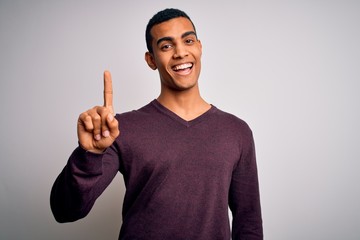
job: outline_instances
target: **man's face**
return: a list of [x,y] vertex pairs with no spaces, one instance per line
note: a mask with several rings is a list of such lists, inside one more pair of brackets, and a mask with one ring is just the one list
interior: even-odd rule
[[195,31],[191,22],[186,18],[182,17],[178,17],[154,26],[151,30],[153,41],[152,40],[153,53],[146,53],[146,59],[150,67],[159,71],[162,87],[173,90],[180,91],[191,89],[197,84],[201,68],[201,60],[202,48],[201,43],[197,38]]

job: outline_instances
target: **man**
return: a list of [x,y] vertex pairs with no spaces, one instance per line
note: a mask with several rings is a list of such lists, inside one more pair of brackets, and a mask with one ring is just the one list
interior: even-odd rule
[[195,28],[188,15],[178,9],[166,9],[156,14],[149,22],[146,31],[146,36],[148,51],[145,55],[145,59],[150,68],[159,72],[161,84],[161,92],[159,97],[137,111],[114,115],[112,99],[111,77],[109,72],[104,72],[104,106],[93,108],[81,114],[78,121],[78,131],[79,147],[74,150],[67,164],[55,182],[51,194],[51,207],[57,221],[62,222],[74,221],[87,215],[97,198],[110,183],[119,170],[123,174],[126,190],[123,206],[123,222],[118,239],[147,239],[151,240],[176,239],[230,239],[230,227],[228,215],[228,206],[233,213],[232,239],[263,239],[258,182],[254,144],[251,130],[245,122],[234,116],[224,112],[206,102],[200,95],[198,81],[201,68],[202,45],[197,36]]

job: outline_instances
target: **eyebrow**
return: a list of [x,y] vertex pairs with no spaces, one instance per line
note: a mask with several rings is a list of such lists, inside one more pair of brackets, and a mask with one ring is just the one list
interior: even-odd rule
[[[172,37],[162,37],[164,38],[159,38],[161,39],[157,40],[157,44],[158,46],[161,42],[166,41],[172,41],[175,39]],[[193,31],[188,31],[184,33],[181,36],[181,38],[184,38],[190,35],[195,35],[195,37],[197,37],[196,33]]]

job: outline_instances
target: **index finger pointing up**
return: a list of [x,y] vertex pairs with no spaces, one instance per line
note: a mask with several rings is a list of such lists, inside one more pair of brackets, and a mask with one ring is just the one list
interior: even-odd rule
[[114,113],[113,110],[113,95],[112,80],[111,75],[109,71],[105,71],[104,74],[104,107],[107,107],[111,109],[112,113]]

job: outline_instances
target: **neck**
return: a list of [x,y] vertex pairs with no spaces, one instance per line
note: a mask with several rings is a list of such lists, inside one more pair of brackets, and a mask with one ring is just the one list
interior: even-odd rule
[[185,120],[189,121],[194,119],[201,115],[210,109],[211,105],[209,104],[201,97],[198,89],[191,92],[187,91],[179,91],[175,92],[163,91],[161,93],[157,99],[159,103]]

